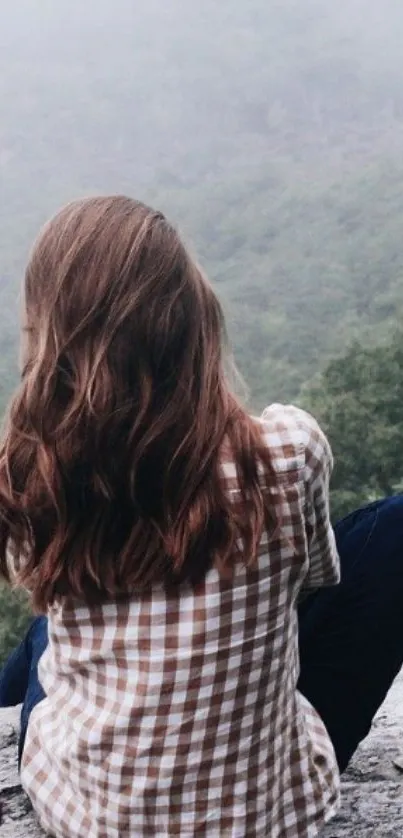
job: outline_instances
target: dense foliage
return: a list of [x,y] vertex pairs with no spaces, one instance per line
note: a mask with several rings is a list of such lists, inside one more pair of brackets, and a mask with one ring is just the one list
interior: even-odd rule
[[29,606],[24,595],[16,592],[12,592],[4,585],[0,582],[0,665],[7,655],[20,641],[31,619],[31,614]]
[[344,356],[331,362],[323,373],[305,391],[303,401],[320,421],[331,441],[335,460],[335,466],[332,483],[332,504],[334,518],[340,517],[355,507],[372,499],[403,491],[403,425],[402,416],[403,394],[403,332],[397,332],[389,342],[369,349],[355,343]]

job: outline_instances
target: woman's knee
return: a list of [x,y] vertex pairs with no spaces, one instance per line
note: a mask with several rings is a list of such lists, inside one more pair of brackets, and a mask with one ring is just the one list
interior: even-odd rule
[[378,510],[380,515],[382,515],[390,524],[394,523],[399,526],[403,527],[403,494],[388,497],[379,502]]
[[364,560],[366,564],[379,565],[397,561],[400,565],[403,560],[403,495],[396,495],[376,501],[356,511],[340,522],[335,528],[336,539],[341,561],[342,573],[342,579],[354,572],[355,568],[361,567]]

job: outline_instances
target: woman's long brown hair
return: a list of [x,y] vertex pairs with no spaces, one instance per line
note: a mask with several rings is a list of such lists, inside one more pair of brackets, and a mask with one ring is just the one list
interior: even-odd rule
[[[274,520],[265,486],[274,484],[269,453],[258,427],[230,392],[223,369],[224,320],[218,300],[171,225],[161,214],[133,200],[120,196],[84,199],[68,205],[45,227],[34,249],[26,274],[25,289],[26,308],[24,362],[21,385],[11,404],[0,450],[0,573],[31,590],[34,608],[41,612],[64,595],[87,602],[109,599],[178,579],[194,581],[213,564],[226,575],[238,559],[252,563],[256,558],[263,528]],[[223,445],[230,452],[239,479],[239,504],[227,491],[222,473]]]

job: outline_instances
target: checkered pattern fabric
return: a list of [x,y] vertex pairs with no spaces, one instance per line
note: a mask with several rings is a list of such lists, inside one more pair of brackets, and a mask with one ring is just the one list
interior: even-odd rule
[[[121,838],[125,836],[210,836],[214,838],[290,838],[314,835],[338,807],[339,779],[332,745],[318,715],[296,689],[299,670],[296,603],[304,588],[335,584],[339,577],[339,563],[328,515],[328,481],[332,458],[328,443],[313,418],[296,408],[274,405],[265,411],[261,420],[277,473],[281,528],[273,542],[263,536],[257,568],[238,567],[231,582],[220,579],[214,568],[195,590],[183,585],[174,595],[157,588],[148,597],[92,608],[66,603],[54,607],[49,614],[50,644],[40,663],[40,678],[48,697],[32,713],[23,757],[22,780],[45,829],[58,838]],[[229,491],[236,491],[235,471],[231,463],[222,463]]]

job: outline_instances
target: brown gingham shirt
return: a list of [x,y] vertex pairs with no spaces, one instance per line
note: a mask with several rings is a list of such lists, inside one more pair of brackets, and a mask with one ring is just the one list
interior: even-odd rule
[[[334,752],[323,723],[308,702],[296,691],[299,671],[297,603],[303,590],[338,583],[339,563],[328,515],[328,481],[331,468],[331,449],[314,419],[297,408],[274,405],[264,411],[261,421],[278,479],[280,532],[272,542],[263,536],[257,568],[237,567],[232,582],[222,580],[213,568],[196,589],[183,585],[175,595],[157,588],[147,597],[92,608],[63,602],[49,612],[49,645],[40,662],[40,678],[47,696],[31,714],[22,763],[22,781],[45,830],[58,838],[122,838],[126,836],[207,836],[225,838],[298,838],[315,835],[338,808],[339,778]],[[222,462],[229,493],[237,491],[235,468],[230,462]]]

